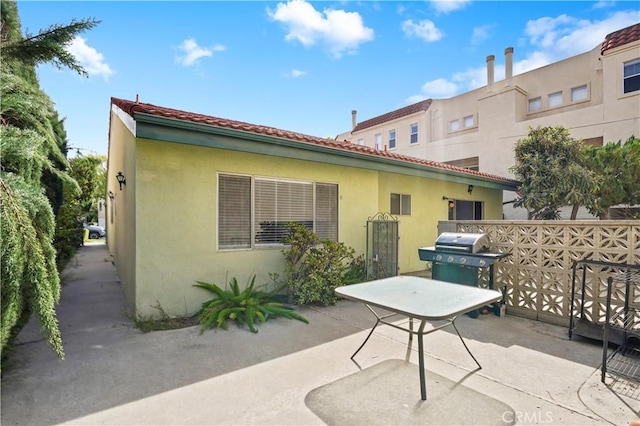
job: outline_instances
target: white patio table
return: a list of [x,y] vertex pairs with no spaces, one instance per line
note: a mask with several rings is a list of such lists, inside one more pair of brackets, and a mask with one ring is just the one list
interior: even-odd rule
[[[455,321],[460,315],[500,300],[503,296],[499,291],[411,276],[396,276],[377,280],[339,287],[335,290],[338,295],[344,298],[364,303],[377,319],[375,324],[362,344],[351,357],[352,360],[366,343],[379,323],[382,323],[409,333],[409,349],[414,334],[418,336],[418,353],[421,399],[426,401],[423,336],[447,326],[452,325],[466,349],[481,370],[482,368],[467,346],[455,325]],[[409,329],[385,320],[396,315],[402,315],[409,318]],[[445,321],[445,322],[425,331],[427,322]],[[389,314],[381,315],[372,308],[379,308],[392,312]],[[413,318],[421,322],[417,331],[413,331]]]

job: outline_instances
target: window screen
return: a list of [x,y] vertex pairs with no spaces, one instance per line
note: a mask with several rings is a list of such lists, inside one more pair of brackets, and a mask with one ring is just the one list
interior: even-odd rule
[[587,99],[587,85],[581,85],[583,86],[576,87],[571,89],[571,101],[573,102]]
[[219,180],[218,197],[219,201],[218,206],[218,235],[219,247],[227,249],[238,248],[249,248],[251,245],[251,178],[247,176],[220,175]]
[[393,215],[411,215],[411,195],[404,194],[390,193],[390,213]]
[[560,92],[556,92],[548,95],[548,107],[551,107],[550,108],[562,105],[563,101],[563,95],[561,91]]
[[316,183],[316,212],[315,231],[321,239],[328,239],[337,241],[338,237],[338,185],[334,184]]
[[255,214],[254,225],[256,232],[256,244],[279,244],[286,232],[287,222],[296,222],[306,225],[309,229],[313,229],[313,184],[309,182],[296,182],[259,179],[255,179]]
[[624,63],[623,79],[624,77],[623,92],[628,93],[640,90],[640,59]]
[[540,110],[542,106],[541,99],[540,97],[534,99],[530,99],[528,103],[528,112],[532,112]]
[[418,143],[418,124],[411,124],[410,127],[410,143],[413,144]]
[[388,145],[390,149],[394,149],[396,146],[396,131],[394,130],[390,130],[389,132],[389,136]]

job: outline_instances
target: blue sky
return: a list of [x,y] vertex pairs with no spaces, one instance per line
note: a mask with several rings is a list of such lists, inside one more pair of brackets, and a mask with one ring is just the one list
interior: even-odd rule
[[334,1],[204,1],[188,2],[166,1],[45,1],[17,1],[23,33],[35,33],[55,23],[65,24],[74,19],[93,18],[102,21],[96,28],[81,34],[68,47],[89,73],[88,78],[44,64],[37,69],[41,87],[52,99],[65,123],[70,146],[85,153],[107,154],[110,97],[119,97],[194,112],[274,127],[322,137],[332,137],[351,128],[351,110],[358,110],[358,122],[427,98],[447,98],[486,84],[486,55],[496,56],[496,81],[504,77],[504,48],[514,47],[514,75],[594,49],[607,34],[640,21],[638,1]]

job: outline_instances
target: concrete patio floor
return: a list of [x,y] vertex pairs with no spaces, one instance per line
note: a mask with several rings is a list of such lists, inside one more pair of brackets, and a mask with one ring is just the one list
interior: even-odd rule
[[5,425],[85,424],[152,425],[167,424],[273,424],[512,424],[625,425],[639,417],[640,388],[622,381],[600,383],[601,345],[581,338],[568,339],[565,328],[513,316],[481,315],[477,320],[462,316],[456,324],[483,369],[477,370],[454,331],[446,328],[425,337],[428,400],[420,401],[416,341],[407,352],[407,334],[388,326],[380,326],[353,362],[349,358],[365,338],[375,319],[362,304],[342,300],[333,307],[299,307],[311,324],[277,318],[260,326],[258,335],[233,326],[228,330],[209,330],[200,335],[200,327],[142,334],[126,316],[122,289],[104,243],[91,243],[83,247],[64,273],[64,286],[58,314],[67,360],[59,361],[47,346],[34,322],[23,330],[3,372],[1,423]]

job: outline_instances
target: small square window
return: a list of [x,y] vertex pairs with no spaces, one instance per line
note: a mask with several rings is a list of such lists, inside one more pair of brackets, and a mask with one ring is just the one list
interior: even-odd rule
[[571,89],[571,101],[574,102],[583,100],[587,99],[587,85],[581,85],[583,86],[576,87]]
[[404,194],[390,193],[390,213],[393,215],[411,215],[411,195]]
[[528,112],[532,112],[540,110],[542,105],[540,96],[536,98],[532,99],[529,100],[528,105]]
[[464,128],[468,128],[474,126],[474,119],[473,115],[470,115],[463,118],[463,124]]
[[394,130],[390,130],[389,132],[389,136],[388,143],[389,149],[393,149],[396,148],[396,131]]
[[455,119],[457,120],[454,120],[450,121],[449,126],[449,128],[450,132],[454,132],[459,130],[459,120]]
[[415,144],[418,143],[418,124],[416,123],[410,125],[410,142],[411,144]]
[[360,138],[357,140],[357,144],[360,145],[365,145],[364,138]]
[[556,107],[562,105],[563,101],[563,96],[561,90],[560,92],[556,92],[548,95],[548,106],[549,108]]

